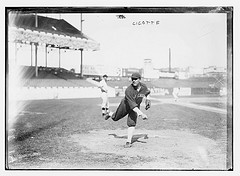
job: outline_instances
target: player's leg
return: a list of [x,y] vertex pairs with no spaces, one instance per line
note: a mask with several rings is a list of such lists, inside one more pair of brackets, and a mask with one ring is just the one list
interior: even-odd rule
[[102,93],[102,97],[101,95],[102,101],[102,106],[101,104],[102,112],[102,116],[105,116],[107,111],[107,102],[108,98],[107,100],[107,94],[106,93]]
[[107,94],[106,101],[106,110],[105,108],[106,112],[105,110],[106,114],[109,113],[109,101],[108,96]]
[[126,143],[125,147],[128,148],[126,147],[131,147],[133,134],[134,134],[135,128],[137,121],[137,113],[133,111],[130,111],[130,112],[128,116],[127,122],[128,128],[128,134]]
[[129,107],[127,107],[126,102],[125,104],[124,100],[122,100],[117,109],[113,114],[113,112],[109,112],[105,117],[105,120],[107,120],[111,117],[113,121],[117,121],[124,117],[128,114],[128,111]]
[[106,110],[104,104],[103,106],[103,102],[101,108],[102,112],[102,116],[103,116],[107,113],[105,113]]
[[135,130],[135,128],[133,125],[132,127],[128,127],[127,133],[128,131],[128,133],[126,145],[123,147],[127,148],[132,146],[132,140],[133,134]]

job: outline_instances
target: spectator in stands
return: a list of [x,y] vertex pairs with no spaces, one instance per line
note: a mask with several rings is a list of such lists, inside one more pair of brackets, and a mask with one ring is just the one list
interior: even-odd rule
[[101,104],[102,112],[102,116],[105,116],[108,112],[109,114],[109,104],[108,93],[108,89],[107,80],[108,76],[105,74],[104,76],[103,74],[102,80],[100,82],[99,87],[101,90],[102,106]]

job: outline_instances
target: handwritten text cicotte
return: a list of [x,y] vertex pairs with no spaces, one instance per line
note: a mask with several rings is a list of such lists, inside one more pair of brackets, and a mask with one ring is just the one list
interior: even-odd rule
[[150,21],[147,20],[145,21],[140,21],[132,22],[132,25],[159,25],[160,23],[160,21],[156,21],[150,20],[152,21],[148,20]]

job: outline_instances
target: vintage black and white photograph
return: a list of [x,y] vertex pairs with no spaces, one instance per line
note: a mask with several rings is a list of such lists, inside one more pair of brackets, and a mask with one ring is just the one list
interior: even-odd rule
[[233,6],[181,7],[124,7],[9,7],[5,9],[6,35],[6,113],[5,166],[6,170],[73,170],[136,171],[140,170],[151,171],[228,171],[233,169],[233,111],[232,77],[233,37]]

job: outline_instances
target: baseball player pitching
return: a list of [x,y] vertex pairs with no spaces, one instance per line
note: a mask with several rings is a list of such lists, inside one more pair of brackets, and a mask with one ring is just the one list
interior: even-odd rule
[[107,113],[105,116],[105,120],[108,120],[110,117],[113,121],[117,121],[128,115],[127,122],[128,130],[128,134],[127,141],[125,147],[128,147],[127,148],[132,146],[132,139],[135,128],[137,122],[137,118],[140,117],[144,120],[147,120],[148,118],[140,109],[140,105],[144,97],[145,99],[145,110],[149,109],[151,105],[151,101],[149,100],[149,96],[150,92],[145,84],[141,83],[141,75],[137,72],[132,74],[131,78],[132,82],[127,88],[125,92],[125,96],[121,101],[116,111],[114,112]]

